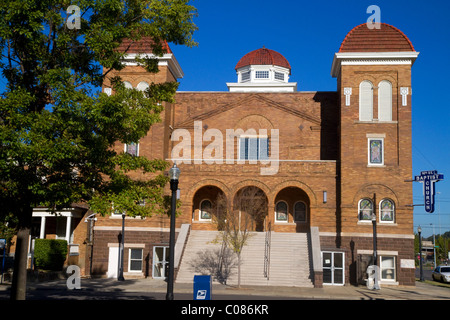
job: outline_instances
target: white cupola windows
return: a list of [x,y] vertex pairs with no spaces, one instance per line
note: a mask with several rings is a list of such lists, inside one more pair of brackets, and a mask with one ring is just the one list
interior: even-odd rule
[[288,82],[290,70],[289,69],[277,66],[263,65],[260,66],[256,65],[252,65],[237,70],[238,79],[238,83],[252,82],[255,83],[271,82],[286,83]]
[[375,104],[374,103],[375,97],[374,92],[375,88],[372,82],[365,80],[360,83],[359,90],[359,121],[371,121],[388,122],[392,121],[392,83],[386,80],[379,82],[377,89],[377,94],[376,96],[378,101],[376,110],[374,108]]
[[248,53],[241,58],[235,67],[237,78],[237,82],[233,83],[227,83],[230,92],[297,92],[297,83],[288,81],[291,74],[291,68],[289,63],[284,56],[277,52],[263,47]]

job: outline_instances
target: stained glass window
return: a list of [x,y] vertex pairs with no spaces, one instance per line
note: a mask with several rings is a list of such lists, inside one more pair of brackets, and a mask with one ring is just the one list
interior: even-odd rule
[[372,139],[370,140],[369,141],[369,163],[372,164],[383,164],[383,140],[381,139]]
[[380,204],[380,220],[386,222],[393,222],[394,220],[394,202],[388,199],[384,199]]
[[287,223],[287,211],[288,211],[286,202],[281,201],[277,203],[276,208],[276,220],[279,221],[286,221]]
[[373,204],[371,200],[369,199],[361,199],[359,203],[359,220],[365,221],[366,220],[370,220],[372,219],[373,209]]
[[210,220],[211,218],[211,211],[212,205],[211,201],[207,200],[203,200],[201,203],[200,208],[200,219],[203,220]]

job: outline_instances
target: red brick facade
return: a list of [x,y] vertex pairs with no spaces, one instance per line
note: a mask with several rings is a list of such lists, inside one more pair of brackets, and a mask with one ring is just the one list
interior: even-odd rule
[[[374,39],[394,39],[403,53],[395,52],[390,57],[382,56],[383,46],[363,41],[367,32],[362,25],[348,35],[335,59],[332,72],[337,79],[337,92],[240,92],[177,92],[174,105],[165,105],[161,123],[153,126],[148,135],[139,142],[139,155],[151,158],[160,158],[172,161],[178,158],[177,164],[181,170],[179,184],[182,215],[177,220],[177,232],[183,224],[190,224],[192,230],[216,230],[215,224],[200,216],[201,203],[207,199],[213,203],[219,193],[232,200],[242,188],[253,186],[261,189],[267,199],[267,211],[262,224],[254,227],[254,231],[266,231],[270,224],[272,232],[309,232],[311,227],[319,228],[321,252],[344,252],[343,264],[344,280],[333,284],[361,283],[368,259],[373,255],[373,221],[362,218],[362,199],[370,200],[376,215],[376,237],[378,264],[385,284],[414,285],[414,242],[412,202],[412,185],[407,182],[412,176],[411,129],[411,67],[416,56],[407,54],[416,52],[409,41],[398,29],[384,25]],[[143,219],[126,218],[125,235],[125,258],[131,248],[142,248],[143,269],[139,276],[152,276],[153,247],[168,245],[169,220],[163,216]],[[102,275],[108,273],[109,249],[117,245],[122,219],[110,217],[98,217],[95,226],[92,273]],[[253,128],[259,136],[268,136],[270,152],[274,151],[274,138],[278,138],[278,159],[267,164],[238,163],[239,153],[243,151],[238,129],[246,133]],[[128,65],[119,75],[135,87],[142,81],[151,82],[175,81],[176,77],[168,66],[162,65],[158,74],[149,76],[141,67]],[[365,80],[373,84],[373,117],[370,121],[360,120],[360,86]],[[389,81],[391,88],[391,118],[383,122],[378,108],[379,88],[382,81]],[[207,162],[204,155],[215,147],[223,151],[217,161]],[[173,155],[172,151],[183,142],[180,133],[191,139],[192,145]],[[277,213],[279,202],[287,205],[287,220]],[[382,163],[371,162],[374,155],[381,142]],[[319,284],[329,281],[321,272],[314,273],[314,281]],[[274,174],[264,175],[260,169],[272,167],[276,169]],[[364,52],[362,56],[352,55],[354,47]],[[223,140],[214,146],[218,132]],[[201,137],[200,145],[194,143],[195,137]],[[125,259],[124,271],[128,270],[129,261]],[[87,249],[86,268],[91,257]],[[117,144],[117,150],[124,150],[124,145]],[[405,95],[403,88],[408,88],[410,93]]]

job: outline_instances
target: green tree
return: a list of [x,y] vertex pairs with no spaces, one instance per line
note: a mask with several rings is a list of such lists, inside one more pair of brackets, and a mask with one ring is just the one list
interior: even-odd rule
[[[101,86],[111,70],[122,70],[124,53],[117,49],[124,39],[138,40],[145,36],[154,39],[153,53],[160,55],[164,53],[162,41],[187,46],[196,45],[192,37],[196,27],[193,21],[197,11],[185,0],[109,0],[105,1],[85,0],[2,0],[0,4],[0,67],[6,87],[0,94],[0,200],[3,216],[11,214],[18,219],[14,274],[11,293],[11,299],[26,299],[26,266],[27,246],[33,207],[41,205],[56,209],[78,202],[90,203],[92,209],[102,214],[109,213],[113,202],[115,210],[125,211],[129,215],[148,216],[164,209],[163,189],[167,181],[163,174],[167,164],[162,160],[137,157],[115,152],[113,148],[115,142],[131,143],[146,135],[151,125],[157,122],[164,102],[172,102],[177,83],[152,84],[146,92],[126,89],[119,78],[110,79],[115,95],[109,96],[101,92]],[[140,63],[149,72],[155,72],[155,59],[140,59]],[[133,180],[128,173],[135,170],[145,173],[145,179]],[[78,6],[80,16],[69,16],[77,11],[65,12],[70,5]],[[79,28],[71,24],[72,18],[80,19]],[[146,199],[146,206],[139,206],[138,201]]]

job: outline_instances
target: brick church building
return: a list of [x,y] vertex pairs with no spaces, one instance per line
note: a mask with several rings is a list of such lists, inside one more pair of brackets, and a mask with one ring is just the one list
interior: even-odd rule
[[[285,277],[289,286],[363,284],[367,275],[366,270],[375,257],[381,285],[414,285],[414,239],[411,183],[405,181],[412,178],[411,125],[411,69],[418,54],[405,34],[387,23],[373,29],[363,24],[349,31],[334,56],[330,75],[337,79],[337,90],[332,92],[304,92],[288,79],[294,71],[281,53],[267,48],[257,49],[236,60],[236,82],[227,83],[228,92],[177,92],[174,104],[165,104],[161,123],[153,126],[145,138],[130,145],[117,144],[117,149],[137,155],[176,162],[181,171],[179,183],[180,215],[177,219],[175,258],[178,275],[176,281],[182,281],[183,271],[191,281],[197,269],[187,259],[213,241],[193,241],[194,237],[218,231],[213,218],[216,199],[220,194],[231,200],[247,188],[257,189],[266,202],[266,208],[249,228],[255,235],[243,251],[265,247],[253,255],[243,256],[242,283],[271,285],[273,279]],[[88,208],[68,209],[61,233],[73,247],[69,260],[81,266],[84,275],[117,276],[118,235],[121,231],[122,214],[93,217]],[[125,233],[124,276],[164,278],[168,259],[169,221],[167,217],[155,216],[151,218],[125,218]],[[148,43],[143,41],[129,46],[127,66],[119,73],[126,86],[144,90],[152,83],[176,80],[183,77],[183,71],[169,47],[159,62],[160,73],[150,75],[133,61],[136,54],[150,54]],[[55,219],[36,209],[36,222]],[[302,268],[307,283],[295,279]],[[48,224],[39,234],[44,237],[51,232]],[[304,241],[305,249],[296,249],[299,241]],[[253,262],[247,277],[244,266]],[[111,94],[106,82],[103,91]],[[271,246],[267,247],[267,238],[272,239]]]

